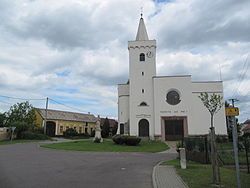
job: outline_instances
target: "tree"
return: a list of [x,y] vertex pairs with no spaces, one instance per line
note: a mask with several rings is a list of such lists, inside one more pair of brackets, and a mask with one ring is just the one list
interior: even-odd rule
[[109,136],[110,128],[110,124],[108,119],[107,116],[102,127],[102,132],[101,133],[103,138],[107,138]]
[[214,93],[213,94],[209,96],[208,93],[204,92],[206,93],[201,93],[199,97],[203,103],[204,105],[208,110],[210,114],[210,118],[211,124],[210,128],[211,132],[211,160],[213,172],[213,183],[216,184],[220,184],[220,175],[219,170],[218,157],[216,147],[215,136],[214,119],[214,115],[220,110],[223,105],[222,98],[223,100],[223,97]]
[[4,127],[5,126],[6,118],[6,114],[4,113],[0,113],[0,127]]
[[7,122],[6,122],[8,126],[12,126],[10,125],[14,122],[24,122],[29,125],[32,126],[34,125],[35,119],[35,111],[32,105],[27,101],[25,102],[14,104],[14,105],[10,107],[10,109],[6,114],[7,118]]
[[112,131],[112,135],[115,135],[117,132],[118,127],[118,123],[117,120],[113,126]]
[[35,110],[31,104],[27,101],[26,102],[18,103],[11,106],[9,111],[6,114],[6,125],[10,127],[16,127],[16,129],[15,131],[17,135],[17,139],[20,136],[21,132],[34,129],[35,119]]

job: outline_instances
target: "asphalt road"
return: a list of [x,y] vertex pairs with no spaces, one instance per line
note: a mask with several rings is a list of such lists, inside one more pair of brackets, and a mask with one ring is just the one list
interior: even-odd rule
[[175,157],[175,154],[143,153],[118,153],[88,152],[64,151],[40,148],[38,143],[28,143],[24,144],[4,145],[0,146],[0,187],[3,188],[58,188],[79,188],[77,187],[86,188],[152,188],[152,172],[153,168],[159,161],[171,159]]

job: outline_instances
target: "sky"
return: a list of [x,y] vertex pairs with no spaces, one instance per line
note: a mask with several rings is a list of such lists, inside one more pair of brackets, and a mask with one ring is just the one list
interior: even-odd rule
[[11,105],[28,99],[33,106],[43,108],[45,107],[45,98],[49,96],[49,108],[62,110],[88,112],[102,116],[117,117],[117,83],[127,83],[128,77],[128,57],[127,42],[135,39],[142,6],[143,14],[149,38],[157,40],[157,75],[183,75],[192,74],[192,81],[210,81],[223,80],[224,92],[224,99],[236,98],[240,100],[235,104],[240,108],[239,120],[242,122],[250,117],[250,10],[250,0],[219,0],[215,1],[199,0],[161,0],[155,1],[147,0],[17,0],[0,0],[0,112],[7,111]]

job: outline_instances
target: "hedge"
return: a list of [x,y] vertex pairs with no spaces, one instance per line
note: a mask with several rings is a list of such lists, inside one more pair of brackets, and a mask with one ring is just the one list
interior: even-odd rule
[[112,137],[112,141],[113,140],[115,144],[122,145],[124,144],[130,146],[135,146],[139,144],[141,140],[141,138],[135,136],[121,135],[115,135]]
[[21,133],[20,134],[20,139],[36,140],[48,140],[49,138],[47,135],[43,134],[34,133],[29,131],[25,131]]

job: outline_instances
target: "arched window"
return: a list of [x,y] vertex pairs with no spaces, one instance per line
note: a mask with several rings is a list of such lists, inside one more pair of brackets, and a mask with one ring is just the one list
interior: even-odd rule
[[142,102],[141,101],[140,106],[147,106],[147,103],[146,102]]
[[145,55],[146,54],[142,53],[140,55],[140,61],[145,61]]

